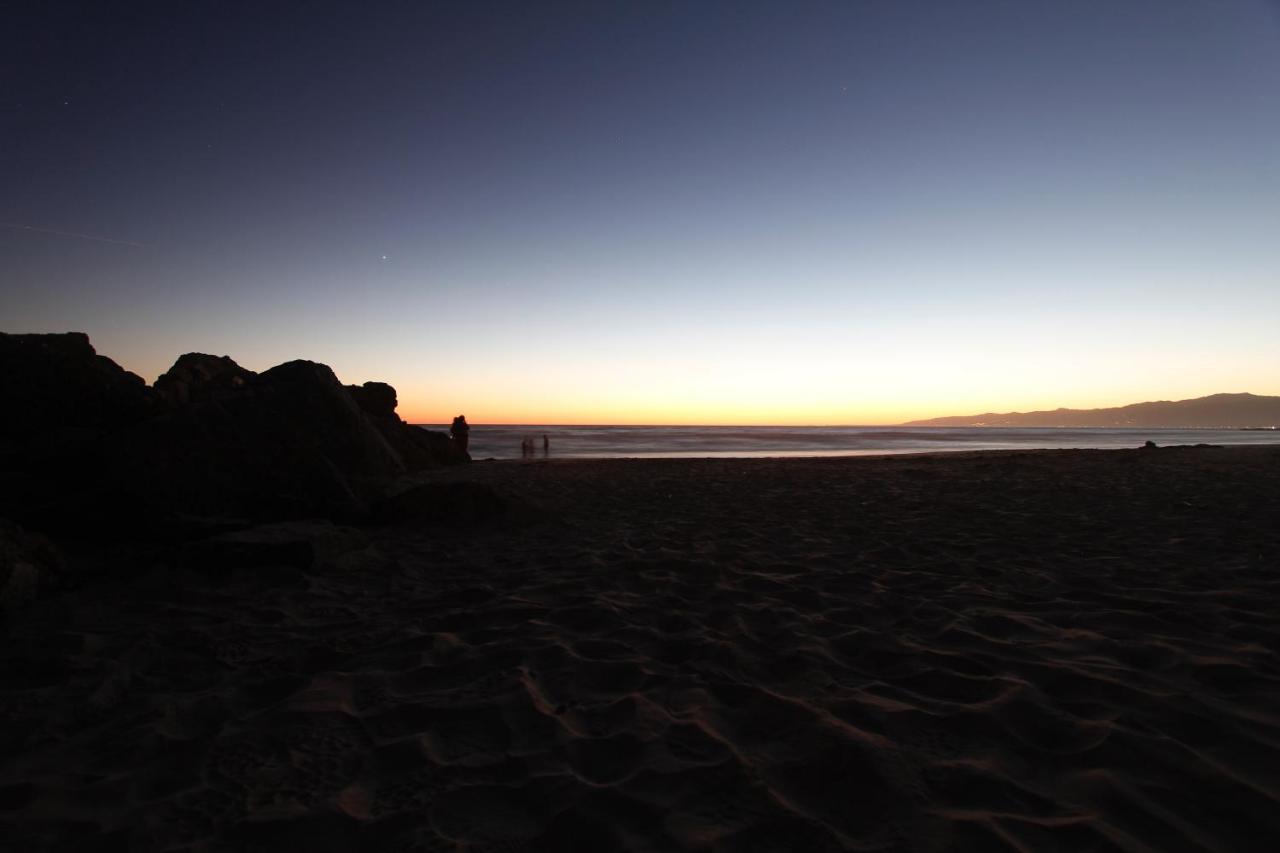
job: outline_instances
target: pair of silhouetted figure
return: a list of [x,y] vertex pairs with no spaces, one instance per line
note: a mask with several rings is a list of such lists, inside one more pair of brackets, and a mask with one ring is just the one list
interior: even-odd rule
[[470,426],[467,423],[464,415],[459,415],[453,419],[450,431],[450,434],[456,448],[462,453],[466,453],[468,447]]

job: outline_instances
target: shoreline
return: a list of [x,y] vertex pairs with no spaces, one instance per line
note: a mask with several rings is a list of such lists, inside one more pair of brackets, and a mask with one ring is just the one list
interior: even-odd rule
[[550,456],[565,458],[749,458],[889,455],[977,450],[1118,449],[1141,447],[1148,439],[1160,446],[1190,445],[1259,446],[1278,443],[1280,434],[1269,430],[1108,428],[1104,429],[940,428],[895,429],[758,427],[750,428],[506,427],[477,427],[470,446],[475,458],[513,459],[530,458],[528,453],[516,450],[532,436],[535,448],[531,458],[545,458],[541,438],[548,435]]
[[[559,464],[668,461],[675,462],[823,461],[827,460],[936,458],[940,459],[988,456],[1112,453],[1211,450],[1280,451],[1280,441],[1273,443],[1257,443],[1233,445],[1220,445],[1203,443],[1168,445],[1160,445],[1155,448],[1133,447],[991,448],[947,450],[943,449],[888,451],[874,450],[843,453],[814,453],[800,452],[788,455],[698,455],[600,456],[535,456],[530,458],[510,457],[489,457],[473,459],[470,466]],[[458,474],[459,468],[443,471],[418,472],[414,477],[445,478]]]

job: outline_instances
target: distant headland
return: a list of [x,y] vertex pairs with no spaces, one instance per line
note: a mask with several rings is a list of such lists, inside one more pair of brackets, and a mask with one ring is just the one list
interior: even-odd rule
[[1119,407],[1080,410],[1064,408],[1048,411],[997,413],[943,417],[907,422],[906,426],[975,427],[1079,427],[1222,428],[1271,428],[1280,425],[1280,396],[1265,396],[1246,393],[1222,393],[1187,400],[1142,402]]

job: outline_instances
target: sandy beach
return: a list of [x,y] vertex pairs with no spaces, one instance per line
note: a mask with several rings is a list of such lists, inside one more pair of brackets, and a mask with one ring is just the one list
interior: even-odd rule
[[1280,447],[990,453],[841,459],[486,462],[416,475],[416,482],[488,485],[505,500],[501,510],[422,524],[411,517],[357,530],[314,524],[312,557],[245,560],[193,545],[82,546],[71,557],[96,569],[15,620],[0,652],[0,846],[15,850],[803,851],[848,850],[1275,850],[1280,827]]

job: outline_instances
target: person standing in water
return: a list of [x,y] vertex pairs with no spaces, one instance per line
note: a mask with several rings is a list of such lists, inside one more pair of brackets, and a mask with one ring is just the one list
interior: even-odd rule
[[453,419],[450,431],[450,434],[456,448],[463,454],[467,453],[470,426],[467,423],[464,415],[459,415]]
[[543,445],[544,456],[549,456],[549,437],[546,433],[542,437],[542,447]]

